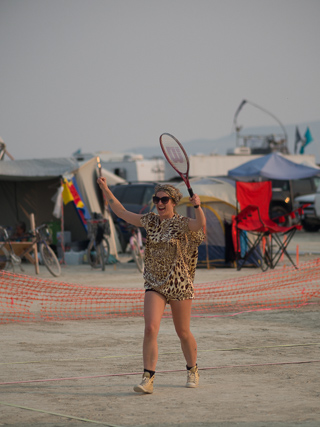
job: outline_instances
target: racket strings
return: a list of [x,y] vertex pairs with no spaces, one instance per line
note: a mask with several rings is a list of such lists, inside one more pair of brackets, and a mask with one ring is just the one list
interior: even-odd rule
[[181,173],[187,174],[189,168],[189,164],[188,159],[183,149],[179,143],[170,135],[165,134],[161,136],[161,143],[162,149],[168,161],[172,167]]

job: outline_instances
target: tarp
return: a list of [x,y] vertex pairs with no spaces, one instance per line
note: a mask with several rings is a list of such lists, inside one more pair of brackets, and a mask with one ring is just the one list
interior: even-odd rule
[[[228,256],[230,248],[228,245],[229,237],[231,237],[231,218],[236,212],[235,185],[233,181],[204,177],[206,178],[194,178],[189,181],[194,192],[200,196],[201,205],[206,217],[206,240],[199,246],[198,265],[207,267],[216,266],[223,266],[230,265],[232,259]],[[177,212],[188,217],[194,217],[194,209],[189,200],[189,194],[185,184],[181,183],[175,186],[181,191],[184,196],[177,207]]]
[[[84,165],[88,164],[96,166],[96,159],[95,157],[85,162],[79,162],[74,158],[58,158],[38,159],[7,161],[0,161],[0,179],[18,181],[24,178],[30,180],[40,180],[54,178],[58,176],[65,176],[69,174],[73,174]],[[126,182],[124,179],[103,168],[102,169],[102,175],[107,178],[108,185],[113,185]]]
[[278,152],[275,152],[259,158],[256,158],[237,167],[228,171],[228,175],[239,178],[259,176],[270,179],[289,180],[307,178],[319,174],[320,168],[308,166],[291,161]]
[[0,161],[0,180],[8,180],[19,181],[24,178],[30,180],[41,180],[53,178],[75,172],[79,168],[79,164],[75,158],[52,158],[48,159],[34,159],[26,160],[4,161]]

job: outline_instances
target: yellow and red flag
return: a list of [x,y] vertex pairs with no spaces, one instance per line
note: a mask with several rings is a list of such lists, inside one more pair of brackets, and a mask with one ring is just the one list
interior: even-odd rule
[[63,184],[63,190],[62,194],[63,202],[65,205],[71,202],[73,202],[74,203],[78,213],[84,225],[86,225],[86,220],[84,215],[85,211],[85,206],[75,186],[71,180],[64,179]]

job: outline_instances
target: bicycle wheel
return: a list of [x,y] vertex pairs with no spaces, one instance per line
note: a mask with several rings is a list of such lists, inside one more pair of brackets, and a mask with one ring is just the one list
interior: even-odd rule
[[97,252],[95,240],[91,240],[87,248],[87,255],[88,261],[92,268],[96,268],[99,267],[99,260],[98,262],[99,255]]
[[9,254],[7,250],[4,246],[4,244],[0,246],[0,270],[5,270],[9,267],[10,261],[10,259]]
[[135,262],[140,272],[143,272],[144,268],[144,258],[141,250],[138,243],[137,239],[133,236],[130,239],[130,246],[132,255]]
[[56,277],[60,276],[61,272],[61,269],[59,261],[56,256],[54,252],[50,246],[44,243],[40,243],[40,253],[43,261],[48,270],[52,275]]
[[108,262],[110,250],[109,241],[105,238],[104,237],[102,241],[99,245],[93,240],[90,241],[88,246],[87,249],[87,253],[88,261],[92,268],[102,268],[103,272],[105,269],[105,265],[109,263]]
[[104,272],[105,269],[105,265],[108,264],[109,257],[110,253],[110,247],[108,239],[104,237],[100,245],[101,266],[101,267]]

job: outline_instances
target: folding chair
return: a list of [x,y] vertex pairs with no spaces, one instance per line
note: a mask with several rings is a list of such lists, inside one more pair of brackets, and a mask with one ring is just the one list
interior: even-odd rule
[[254,264],[260,266],[264,272],[268,267],[275,268],[284,253],[296,269],[297,268],[289,254],[287,248],[292,238],[297,230],[303,227],[299,224],[288,227],[284,227],[271,220],[269,216],[269,208],[272,195],[272,188],[271,181],[257,182],[242,182],[236,181],[237,214],[232,219],[234,245],[236,254],[237,269],[239,270],[245,265]]

